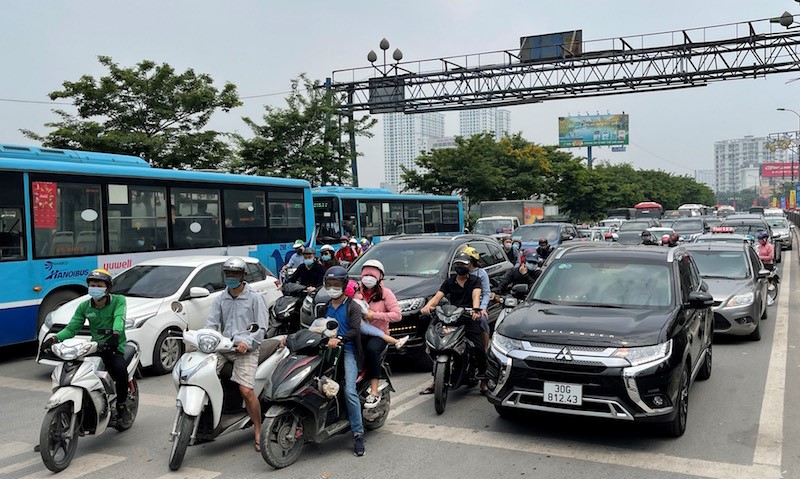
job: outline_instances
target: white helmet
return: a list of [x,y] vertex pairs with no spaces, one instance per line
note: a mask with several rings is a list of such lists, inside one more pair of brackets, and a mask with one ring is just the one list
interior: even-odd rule
[[222,267],[223,271],[239,272],[246,273],[246,263],[242,258],[238,257],[231,257],[225,261]]
[[362,271],[364,267],[372,267],[378,269],[381,273],[382,276],[385,276],[385,269],[383,264],[379,261],[374,259],[370,259],[365,262],[362,266]]

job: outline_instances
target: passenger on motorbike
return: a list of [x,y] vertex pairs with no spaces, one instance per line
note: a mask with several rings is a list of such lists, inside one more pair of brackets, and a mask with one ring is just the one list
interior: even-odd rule
[[284,272],[289,269],[295,269],[303,264],[303,251],[305,247],[304,240],[299,239],[294,242],[293,247],[294,251],[282,269]]
[[486,351],[488,351],[490,343],[490,331],[488,323],[488,306],[491,296],[491,283],[488,273],[477,265],[481,256],[474,247],[468,246],[462,250],[470,259],[470,274],[478,277],[481,283],[481,290],[480,305],[481,311],[480,326],[483,331],[483,343]]
[[520,255],[519,248],[515,249],[514,247],[514,243],[510,235],[502,238],[503,250],[509,262],[515,265],[519,264],[520,260]]
[[340,263],[346,262],[347,264],[351,264],[358,258],[357,241],[355,241],[355,244],[351,244],[350,239],[346,236],[342,236],[340,239],[340,244],[341,248],[336,252],[335,257]]
[[339,263],[334,256],[335,256],[334,248],[330,245],[323,245],[320,250],[320,263],[323,267],[325,271],[334,266],[339,266]]
[[[226,337],[231,339],[236,347],[235,351],[226,353],[217,353],[217,375],[228,361],[233,363],[232,381],[239,384],[239,390],[245,402],[245,406],[254,426],[255,442],[255,450],[260,451],[260,438],[262,417],[260,403],[254,392],[255,375],[258,364],[259,348],[267,327],[268,311],[262,295],[252,289],[244,280],[247,265],[242,258],[232,257],[225,261],[222,267],[226,291],[216,297],[211,307],[205,327],[218,330]],[[251,324],[258,324],[258,331],[248,332]]]
[[538,243],[539,245],[536,251],[539,256],[544,260],[551,254],[554,249],[549,243],[546,237],[541,237]]
[[525,284],[530,287],[541,274],[541,267],[543,260],[538,256],[534,250],[526,250],[525,255],[525,262],[518,267],[511,270],[503,277],[492,291],[492,299],[498,302],[503,302],[502,296],[508,294],[515,285],[520,284]]
[[[126,362],[123,355],[126,341],[125,329],[126,315],[126,298],[122,295],[111,295],[109,291],[113,283],[110,273],[103,269],[95,269],[86,278],[90,298],[79,305],[70,321],[63,330],[43,342],[42,350],[47,351],[55,343],[74,337],[88,320],[92,340],[103,344],[98,353],[115,384],[117,397],[116,404],[118,416],[122,422],[129,422],[132,414],[124,407],[128,394],[128,375]],[[114,330],[111,335],[100,334],[100,330]]]
[[763,231],[758,234],[758,245],[757,249],[758,255],[766,269],[770,270],[770,271],[774,269],[774,249],[773,245],[769,243],[769,234],[765,231]]
[[[447,298],[453,306],[471,309],[471,320],[465,324],[467,338],[476,346],[474,352],[479,375],[483,378],[486,368],[486,353],[483,347],[483,331],[480,326],[481,310],[480,306],[481,294],[481,284],[478,277],[470,274],[470,258],[465,252],[457,254],[453,262],[454,269],[456,274],[445,280],[436,293],[421,310],[421,314],[430,314],[443,298]],[[433,383],[427,388],[419,394],[433,394]],[[485,394],[488,389],[484,378],[481,382],[481,393]]]
[[306,247],[303,252],[303,265],[297,268],[287,282],[296,282],[307,287],[307,291],[313,291],[322,285],[325,272],[324,268],[320,263],[316,261],[316,254],[314,248],[310,247]]

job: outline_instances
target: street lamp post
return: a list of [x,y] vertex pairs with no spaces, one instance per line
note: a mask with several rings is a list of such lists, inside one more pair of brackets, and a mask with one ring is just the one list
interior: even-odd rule
[[[796,158],[800,163],[800,113],[794,110],[785,108],[777,108],[778,111],[786,111],[794,113],[798,118],[798,130],[796,138],[796,142],[798,150]],[[791,179],[793,188],[795,184],[794,167],[794,160],[792,160],[791,165]]]

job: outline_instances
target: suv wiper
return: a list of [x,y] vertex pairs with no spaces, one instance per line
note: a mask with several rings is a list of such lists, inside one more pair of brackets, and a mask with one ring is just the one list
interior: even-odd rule
[[536,302],[544,304],[553,304],[552,301],[545,300],[541,299],[535,299],[534,297],[533,301]]
[[623,306],[607,304],[593,303],[575,303],[574,306],[589,307],[605,308],[614,309],[624,309],[624,307]]

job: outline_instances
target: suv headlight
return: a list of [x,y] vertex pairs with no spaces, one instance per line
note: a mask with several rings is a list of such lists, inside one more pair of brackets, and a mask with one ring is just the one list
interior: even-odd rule
[[406,312],[417,310],[422,308],[425,304],[425,298],[411,298],[398,301],[398,304],[401,310],[401,313]]
[[752,304],[754,301],[754,295],[753,291],[748,293],[740,294],[734,296],[729,299],[726,305],[729,307],[744,306]]
[[633,366],[654,362],[671,356],[672,346],[672,339],[667,342],[651,346],[624,348],[618,348],[612,356],[627,360]]
[[139,328],[144,325],[145,322],[154,317],[157,313],[148,314],[136,317],[132,317],[126,318],[125,327],[127,329],[135,329]]
[[495,332],[492,337],[492,346],[496,348],[500,352],[505,355],[508,355],[509,352],[515,350],[522,350],[523,348],[522,341],[503,336]]

